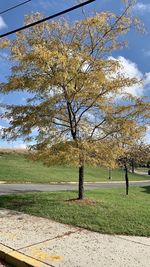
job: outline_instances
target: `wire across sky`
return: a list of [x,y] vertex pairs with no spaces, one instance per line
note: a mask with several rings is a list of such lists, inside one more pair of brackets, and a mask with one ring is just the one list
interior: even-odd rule
[[42,19],[34,22],[32,23],[19,28],[17,28],[11,31],[5,33],[1,35],[0,34],[0,38],[5,37],[12,34],[23,30],[34,26],[46,21],[57,17],[63,15],[72,11],[79,8],[89,4],[97,0],[89,0],[84,2],[83,2],[77,5],[71,7],[62,11],[49,16]]
[[19,4],[13,6],[9,8],[2,11],[0,11],[0,15],[1,15],[8,12],[21,6],[27,4],[27,3],[33,1],[31,0],[27,0]]

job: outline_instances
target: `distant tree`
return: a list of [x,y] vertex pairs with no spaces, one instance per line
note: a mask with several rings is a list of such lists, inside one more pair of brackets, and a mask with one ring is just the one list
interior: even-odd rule
[[[123,34],[126,34],[132,25],[138,23],[129,14],[129,6],[127,6],[123,14],[120,16],[110,12],[103,12],[94,16],[86,18],[73,24],[64,20],[47,22],[41,24],[16,34],[16,39],[8,43],[8,48],[10,52],[10,59],[12,63],[11,74],[6,82],[0,84],[0,92],[5,94],[10,92],[19,91],[31,93],[31,98],[23,105],[4,105],[5,110],[3,117],[7,118],[10,122],[10,127],[3,129],[3,136],[9,140],[13,140],[17,138],[24,138],[25,141],[34,141],[34,145],[31,146],[33,159],[38,160],[42,160],[46,165],[55,164],[76,164],[79,168],[79,199],[83,199],[84,195],[84,170],[85,162],[92,164],[96,164],[101,161],[111,161],[111,157],[108,152],[108,145],[113,136],[124,129],[128,132],[131,125],[134,126],[134,122],[146,117],[149,110],[149,103],[145,103],[143,99],[137,98],[125,92],[124,88],[140,83],[136,78],[126,78],[120,71],[120,65],[118,61],[109,58],[110,52],[123,47],[126,44],[123,39]],[[36,14],[26,17],[26,24],[41,18],[41,14]],[[119,101],[116,100],[119,95],[124,95],[124,101]],[[4,47],[7,42],[4,39]]]
[[137,143],[133,146],[132,147],[130,151],[130,164],[132,173],[136,172],[135,171],[135,167],[138,166],[142,165],[146,165],[150,158],[150,145],[143,142],[139,142]]
[[133,168],[132,164],[134,159],[134,162],[139,160],[139,162],[144,160],[144,156],[146,160],[146,155],[144,155],[144,147],[145,147],[147,151],[147,156],[150,150],[149,150],[148,146],[141,141],[144,136],[146,129],[144,126],[139,126],[139,125],[135,123],[134,127],[131,127],[129,132],[124,132],[120,138],[120,145],[122,148],[122,153],[118,158],[118,164],[122,167],[124,168],[126,185],[126,195],[128,195],[129,191],[129,180],[128,173],[131,168]]
[[150,166],[150,161],[148,161],[147,164],[147,168],[149,168]]

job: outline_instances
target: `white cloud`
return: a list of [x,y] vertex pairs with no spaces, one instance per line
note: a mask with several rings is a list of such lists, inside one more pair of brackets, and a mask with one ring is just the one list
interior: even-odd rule
[[[123,75],[124,77],[129,78],[135,78],[139,80],[139,81],[145,78],[143,74],[138,68],[137,64],[128,59],[125,58],[121,56],[117,57],[119,58],[110,57],[110,59],[114,60],[118,60],[120,63],[121,68],[119,69],[119,73]],[[144,93],[144,86],[139,84],[133,86],[124,88],[124,93],[129,93],[134,96],[138,97],[143,95]]]
[[127,77],[133,78],[134,77],[138,77],[136,78],[141,79],[143,76],[142,72],[139,70],[137,64],[128,59],[125,58],[121,56],[120,56],[116,59],[120,61],[122,68],[122,73]]
[[141,2],[137,3],[134,7],[134,11],[138,12],[139,13],[143,13],[150,12],[150,4],[145,4]]
[[28,146],[24,143],[17,143],[13,145],[15,146],[13,147],[21,149],[26,149],[27,147]]
[[150,126],[148,127],[147,128],[145,139],[145,142],[149,144],[150,144]]
[[145,95],[150,95],[150,72],[146,73],[145,72],[144,79],[144,87]]
[[[24,143],[22,142],[24,141],[12,141],[14,142],[10,141],[0,141],[0,148],[4,148],[15,149],[27,149],[27,145]],[[0,129],[2,128],[1,126]]]
[[144,82],[145,86],[150,85],[150,72],[146,73],[145,72],[145,77]]
[[0,17],[0,29],[6,28],[7,26],[7,25],[1,16]]

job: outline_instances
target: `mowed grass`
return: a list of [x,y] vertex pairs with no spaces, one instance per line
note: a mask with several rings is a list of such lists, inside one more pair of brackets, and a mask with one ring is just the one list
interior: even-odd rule
[[70,200],[77,198],[77,192],[73,191],[41,193],[31,193],[14,195],[0,196],[0,208],[6,208],[34,215],[48,218],[56,221],[81,227],[102,233],[131,235],[144,236],[150,236],[150,187],[131,187],[129,196],[125,196],[125,188],[104,189],[87,191],[85,201]]
[[[28,159],[25,155],[21,154],[11,153],[0,153],[0,181],[13,182],[22,183],[26,182],[39,183],[62,182],[78,182],[78,168],[69,166],[52,166],[48,167],[44,166],[41,162],[34,162]],[[85,166],[85,182],[93,182],[108,181],[108,169],[100,167],[95,167]],[[117,181],[124,180],[124,171],[117,169],[112,171],[112,180]],[[149,179],[150,177],[142,175],[136,174],[129,174],[130,180],[142,180]]]

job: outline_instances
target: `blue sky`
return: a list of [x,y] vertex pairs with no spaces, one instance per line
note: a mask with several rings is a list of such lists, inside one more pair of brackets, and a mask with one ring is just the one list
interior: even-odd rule
[[[121,60],[125,72],[131,77],[135,76],[141,79],[142,78],[144,82],[144,86],[131,88],[133,94],[142,96],[145,95],[150,98],[150,19],[149,21],[150,13],[150,0],[141,0],[136,3],[134,10],[134,14],[140,17],[144,23],[147,33],[143,34],[139,33],[132,29],[129,34],[128,32],[127,39],[129,43],[128,47],[122,50],[116,52],[112,56]],[[32,0],[32,1],[23,6],[4,14],[0,18],[0,34],[14,29],[23,25],[24,17],[25,15],[35,11],[42,12],[46,16],[50,15],[63,10],[70,7],[75,4],[76,4],[76,0]],[[120,14],[123,9],[122,0],[113,1],[115,0],[98,0],[84,8],[88,12],[95,11],[99,12],[105,10],[114,11]],[[15,103],[22,104],[25,100],[24,95],[15,93],[5,96],[0,95],[0,102]],[[2,58],[8,55],[0,51],[0,64],[1,68],[0,75],[0,82],[6,80],[9,73],[9,63]],[[15,0],[13,1],[7,0],[3,1],[0,1],[0,12],[12,6],[23,2],[23,0]],[[73,21],[82,18],[82,14],[81,10],[76,10],[64,16]],[[13,143],[9,143],[0,140],[0,147],[23,147],[22,140]],[[0,121],[0,128],[7,125],[7,121]],[[147,133],[147,140],[150,144],[150,127]],[[14,38],[14,35],[9,37],[10,39]]]

